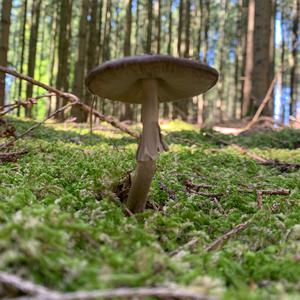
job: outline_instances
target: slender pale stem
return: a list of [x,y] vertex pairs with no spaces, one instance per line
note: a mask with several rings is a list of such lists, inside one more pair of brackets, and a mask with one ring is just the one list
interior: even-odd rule
[[155,171],[155,160],[159,151],[164,151],[164,148],[162,144],[158,122],[159,113],[158,106],[157,87],[157,83],[155,79],[143,79],[143,90],[144,100],[142,104],[142,116],[143,130],[137,154],[137,166],[132,183],[127,202],[127,205],[130,211],[136,213],[144,210],[147,201],[147,197]]

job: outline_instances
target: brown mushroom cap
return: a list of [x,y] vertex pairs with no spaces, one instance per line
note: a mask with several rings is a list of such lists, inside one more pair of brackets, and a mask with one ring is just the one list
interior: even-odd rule
[[184,58],[179,58],[163,55],[144,55],[140,56],[133,56],[103,63],[90,72],[86,79],[86,85],[92,93],[105,98],[130,103],[142,103],[143,99],[142,86],[142,79],[155,78],[158,85],[157,90],[159,102],[168,102],[187,98],[201,94],[205,92],[215,85],[218,79],[218,73],[215,69],[203,64]]

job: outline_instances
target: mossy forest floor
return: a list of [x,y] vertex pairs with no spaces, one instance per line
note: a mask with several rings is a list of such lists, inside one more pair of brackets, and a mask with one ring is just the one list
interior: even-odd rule
[[[14,150],[28,149],[29,153],[24,155],[15,162],[0,163],[0,270],[15,274],[53,289],[68,291],[123,287],[174,285],[183,286],[224,299],[300,299],[300,171],[282,172],[275,168],[261,165],[229,146],[221,147],[218,141],[223,139],[237,143],[264,157],[289,162],[300,163],[300,132],[295,130],[270,131],[235,137],[214,134],[213,138],[189,125],[179,122],[172,122],[161,127],[171,151],[161,154],[157,164],[157,170],[149,198],[160,210],[148,209],[143,213],[127,217],[113,190],[127,172],[134,169],[135,161],[136,141],[128,136],[117,131],[99,130],[90,135],[89,130],[50,124],[37,129],[28,137],[17,141]],[[216,250],[208,252],[204,250],[208,244],[237,225],[250,219],[252,221],[248,228],[234,236]],[[290,189],[290,195],[263,195],[263,210],[257,208],[256,193],[244,193],[242,189],[281,189]],[[217,199],[186,191],[185,180],[198,184],[213,185],[208,189],[203,187],[202,192],[224,194]],[[11,120],[20,133],[32,124],[27,121]],[[192,240],[197,240],[191,247],[185,245]],[[180,255],[173,254],[180,249]],[[162,186],[169,188],[169,193]]]

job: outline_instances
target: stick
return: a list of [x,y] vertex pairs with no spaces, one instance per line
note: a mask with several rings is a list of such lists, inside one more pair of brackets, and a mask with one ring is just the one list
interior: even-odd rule
[[[300,164],[298,163],[288,163],[282,162],[275,160],[269,160],[264,158],[241,146],[237,144],[228,142],[224,140],[220,139],[219,141],[221,145],[231,146],[242,154],[245,154],[259,163],[263,165],[268,166],[274,167],[278,169],[282,172],[288,171],[291,170],[296,170],[300,169]],[[206,132],[206,135],[213,138],[213,134]]]
[[53,292],[48,289],[44,287],[23,279],[17,276],[8,273],[2,272],[0,272],[0,283],[6,285],[24,293],[32,295],[43,295],[53,293]]
[[233,236],[247,228],[251,223],[252,219],[249,220],[236,226],[232,229],[226,233],[219,237],[215,240],[206,246],[204,249],[207,252],[217,249],[220,246],[226,241]]
[[278,74],[276,74],[272,81],[266,94],[260,105],[251,121],[240,131],[243,132],[249,130],[257,121],[263,110],[272,97],[271,97],[275,84],[277,80]]
[[[187,289],[179,288],[155,287],[151,288],[144,287],[138,288],[122,288],[107,290],[81,291],[67,293],[63,293],[51,290],[14,275],[9,274],[4,272],[0,272],[0,282],[6,285],[33,296],[25,296],[14,299],[17,300],[84,300],[89,300],[101,298],[111,299],[116,298],[128,298],[132,299],[134,297],[163,297],[167,298],[172,297],[184,299],[203,300],[216,300],[216,298],[211,296],[201,295],[198,293]],[[12,298],[6,298],[2,300],[12,300]]]
[[208,296],[199,294],[199,293],[187,290],[161,287],[155,288],[121,288],[117,289],[107,290],[84,291],[80,291],[72,293],[60,293],[46,294],[40,295],[33,297],[28,297],[26,296],[13,299],[14,298],[6,298],[2,300],[80,300],[105,299],[126,298],[133,299],[136,297],[159,297],[165,299],[173,298],[187,300],[187,299],[194,300],[217,300],[217,297]]
[[114,117],[103,115],[89,106],[83,103],[76,95],[69,93],[64,92],[36,80],[30,77],[0,65],[0,72],[6,73],[16,77],[17,78],[24,80],[34,85],[38,86],[67,100],[72,102],[76,102],[76,104],[80,108],[88,113],[92,112],[92,113],[102,121],[104,121],[108,123],[122,131],[132,136],[137,139],[139,138],[139,134],[130,130],[129,128],[113,118]]

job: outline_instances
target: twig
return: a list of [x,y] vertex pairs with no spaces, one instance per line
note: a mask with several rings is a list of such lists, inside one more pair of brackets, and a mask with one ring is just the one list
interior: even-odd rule
[[160,190],[161,190],[167,193],[168,197],[173,200],[176,200],[177,199],[176,194],[174,190],[172,190],[162,182],[160,182],[159,185]]
[[71,106],[75,105],[77,103],[75,102],[71,102],[73,103],[68,103],[68,104],[60,108],[51,114],[43,120],[35,124],[22,133],[18,135],[17,135],[11,140],[1,145],[0,146],[0,150],[10,146],[11,145],[17,140],[23,137],[41,125],[47,120],[51,118],[55,115]]
[[256,200],[257,202],[258,209],[260,209],[260,211],[263,207],[263,195],[289,195],[290,193],[290,191],[285,189],[280,189],[278,190],[257,190],[256,194],[257,196]]
[[128,127],[116,120],[112,117],[103,115],[89,106],[82,102],[76,95],[69,93],[64,92],[57,89],[48,85],[38,81],[26,75],[22,74],[10,69],[0,65],[0,72],[6,73],[28,82],[32,84],[40,87],[65,99],[69,101],[74,102],[83,110],[88,113],[92,112],[92,113],[102,121],[104,121],[108,123],[122,131],[132,136],[137,139],[139,138],[139,134],[130,130]]
[[185,254],[184,253],[186,249],[189,249],[193,247],[199,242],[199,238],[197,237],[195,237],[190,240],[190,241],[178,248],[171,252],[170,255],[171,257],[175,257],[178,258]]
[[253,219],[249,219],[249,220],[236,226],[232,229],[226,233],[216,239],[205,247],[204,250],[207,252],[217,249],[219,247],[226,241],[233,236],[247,228],[251,223]]
[[254,153],[247,149],[236,144],[232,144],[231,146],[235,149],[239,151],[242,154],[244,154],[250,157],[256,161],[260,163],[264,163],[268,162],[268,160]]
[[47,93],[49,94],[40,95],[33,98],[29,98],[28,100],[22,102],[20,101],[15,101],[15,103],[11,104],[3,105],[5,106],[0,107],[0,111],[1,111],[5,108],[9,108],[9,109],[0,113],[0,117],[2,117],[8,113],[19,107],[25,107],[36,104],[37,102],[37,100],[39,100],[43,98],[55,96],[55,94],[53,93]]
[[200,189],[205,188],[213,188],[214,186],[206,184],[199,184],[197,185],[191,182],[193,181],[189,180],[185,180],[184,183],[185,187],[188,192],[193,192],[197,194],[197,195],[214,198],[219,198],[225,194],[223,193],[214,193],[204,192],[200,191]]
[[188,188],[190,188],[196,191],[197,192],[199,192],[200,189],[210,189],[215,188],[215,186],[208,184],[203,183],[199,184],[195,184],[190,180],[188,179],[184,181],[184,185]]

